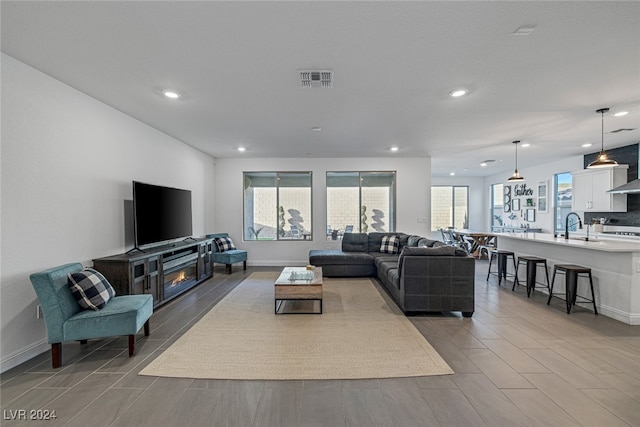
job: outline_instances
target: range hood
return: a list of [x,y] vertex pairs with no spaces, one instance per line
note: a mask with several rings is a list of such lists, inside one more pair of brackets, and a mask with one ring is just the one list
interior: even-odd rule
[[613,194],[627,194],[640,193],[640,179],[636,179],[625,184],[617,187],[613,189],[607,191],[608,193]]
[[[636,179],[607,191],[610,194],[640,194],[640,176],[639,179]],[[640,150],[637,156],[639,156],[638,163],[640,165]],[[639,176],[640,174],[640,166],[639,168]]]

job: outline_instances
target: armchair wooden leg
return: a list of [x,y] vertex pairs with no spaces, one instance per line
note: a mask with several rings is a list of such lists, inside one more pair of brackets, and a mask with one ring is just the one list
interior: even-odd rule
[[144,332],[145,336],[149,336],[150,334],[150,327],[149,320],[147,320],[144,325]]
[[51,347],[52,363],[52,367],[55,369],[60,367],[61,365],[61,343],[53,343]]
[[134,355],[135,347],[135,336],[133,333],[132,335],[128,335],[128,343],[129,357],[131,357]]
[[231,274],[232,272],[232,265],[230,264],[225,264],[226,268],[226,270],[227,274]]
[[79,340],[80,344],[85,345],[83,344],[87,344],[88,340],[80,340],[80,342]]
[[246,265],[246,260],[244,260],[243,263],[243,269],[246,270],[247,264]]

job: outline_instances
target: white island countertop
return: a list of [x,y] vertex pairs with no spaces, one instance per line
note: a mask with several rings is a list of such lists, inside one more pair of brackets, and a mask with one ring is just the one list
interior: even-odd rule
[[[494,233],[497,237],[498,248],[513,251],[517,257],[525,255],[536,256],[546,259],[551,274],[556,264],[574,264],[591,268],[593,277],[596,304],[600,313],[604,315],[632,325],[640,325],[640,242],[620,239],[610,240],[598,239],[585,241],[583,236],[570,234],[569,240],[547,233]],[[589,295],[586,280],[579,280],[579,295]],[[554,291],[559,285],[564,291],[564,279],[556,280]]]
[[605,240],[604,239],[590,238],[587,242],[582,235],[571,236],[568,240],[563,237],[556,237],[552,234],[546,233],[494,233],[498,238],[498,242],[503,238],[517,239],[546,244],[563,246],[567,248],[586,249],[607,252],[640,252],[640,242],[617,239]]

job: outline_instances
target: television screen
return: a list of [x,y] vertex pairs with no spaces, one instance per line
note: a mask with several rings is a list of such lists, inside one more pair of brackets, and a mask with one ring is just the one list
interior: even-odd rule
[[154,185],[133,181],[134,229],[136,247],[183,237],[190,237],[192,233],[192,216],[191,191]]

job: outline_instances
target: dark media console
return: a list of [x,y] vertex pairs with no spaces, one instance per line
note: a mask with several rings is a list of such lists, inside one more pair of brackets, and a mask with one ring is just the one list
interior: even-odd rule
[[93,260],[94,268],[105,276],[113,286],[117,294],[123,295],[130,294],[153,294],[154,307],[161,305],[207,279],[213,276],[212,261],[213,239],[209,238],[191,239],[168,245],[164,245],[138,251],[110,256]]

